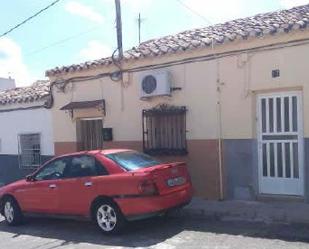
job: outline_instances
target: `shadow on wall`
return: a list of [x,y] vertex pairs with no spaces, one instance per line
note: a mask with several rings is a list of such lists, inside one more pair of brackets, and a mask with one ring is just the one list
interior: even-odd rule
[[[35,169],[20,169],[19,165],[18,156],[16,155],[0,155],[0,186],[2,186],[23,178],[27,175],[32,173]],[[42,164],[51,158],[51,156],[42,156],[41,161],[42,159]]]
[[224,140],[223,147],[223,159],[226,172],[227,186],[226,184],[227,199],[248,200],[255,200],[257,195],[258,169],[257,141],[254,139],[230,139]]

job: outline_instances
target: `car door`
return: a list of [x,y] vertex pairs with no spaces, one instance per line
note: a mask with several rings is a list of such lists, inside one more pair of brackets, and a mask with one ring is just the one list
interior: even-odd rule
[[65,179],[60,182],[59,190],[60,200],[60,209],[63,214],[76,215],[80,215],[84,216],[89,214],[89,210],[91,202],[97,197],[97,181],[94,179],[99,176],[106,175],[107,171],[99,164],[95,157],[86,154],[82,154],[84,155],[72,156],[71,164]]
[[33,176],[33,180],[29,182],[23,189],[20,189],[16,195],[17,198],[21,204],[23,211],[27,212],[44,213],[57,213],[59,206],[59,183],[63,177],[66,168],[69,162],[67,158],[60,158],[54,160],[47,164],[43,167]]

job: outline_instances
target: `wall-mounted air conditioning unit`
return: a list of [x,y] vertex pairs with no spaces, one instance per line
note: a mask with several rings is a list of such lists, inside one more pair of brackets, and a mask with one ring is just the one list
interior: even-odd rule
[[149,97],[160,96],[167,96],[171,95],[171,86],[170,73],[167,71],[150,71],[142,74],[141,73],[139,85],[140,83],[140,95],[141,99],[145,99]]

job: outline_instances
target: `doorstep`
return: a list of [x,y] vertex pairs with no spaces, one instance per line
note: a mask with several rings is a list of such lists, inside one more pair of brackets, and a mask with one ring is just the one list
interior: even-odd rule
[[193,198],[191,203],[182,210],[181,214],[194,218],[202,218],[214,220],[231,221],[248,221],[253,222],[276,223],[280,223],[287,224],[296,223],[309,224],[309,204],[298,202],[272,202],[242,201],[238,200],[224,201],[212,201],[199,198]]

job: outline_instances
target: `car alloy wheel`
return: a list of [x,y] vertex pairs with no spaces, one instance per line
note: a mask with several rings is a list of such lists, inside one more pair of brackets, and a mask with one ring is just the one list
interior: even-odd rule
[[119,233],[125,225],[126,221],[121,211],[118,207],[113,201],[107,200],[102,200],[97,204],[93,214],[96,222],[101,231],[106,234],[112,234]]
[[17,225],[21,223],[23,218],[23,216],[18,204],[15,199],[14,199],[10,197],[4,201],[3,210],[3,212],[2,212],[5,217],[6,221],[9,225]]
[[5,201],[4,210],[4,214],[6,219],[8,223],[12,223],[14,220],[14,209],[12,205],[11,201],[7,201],[6,203]]
[[117,224],[117,217],[116,212],[112,206],[105,204],[99,207],[97,211],[97,222],[98,224],[104,231],[109,232],[113,230]]

